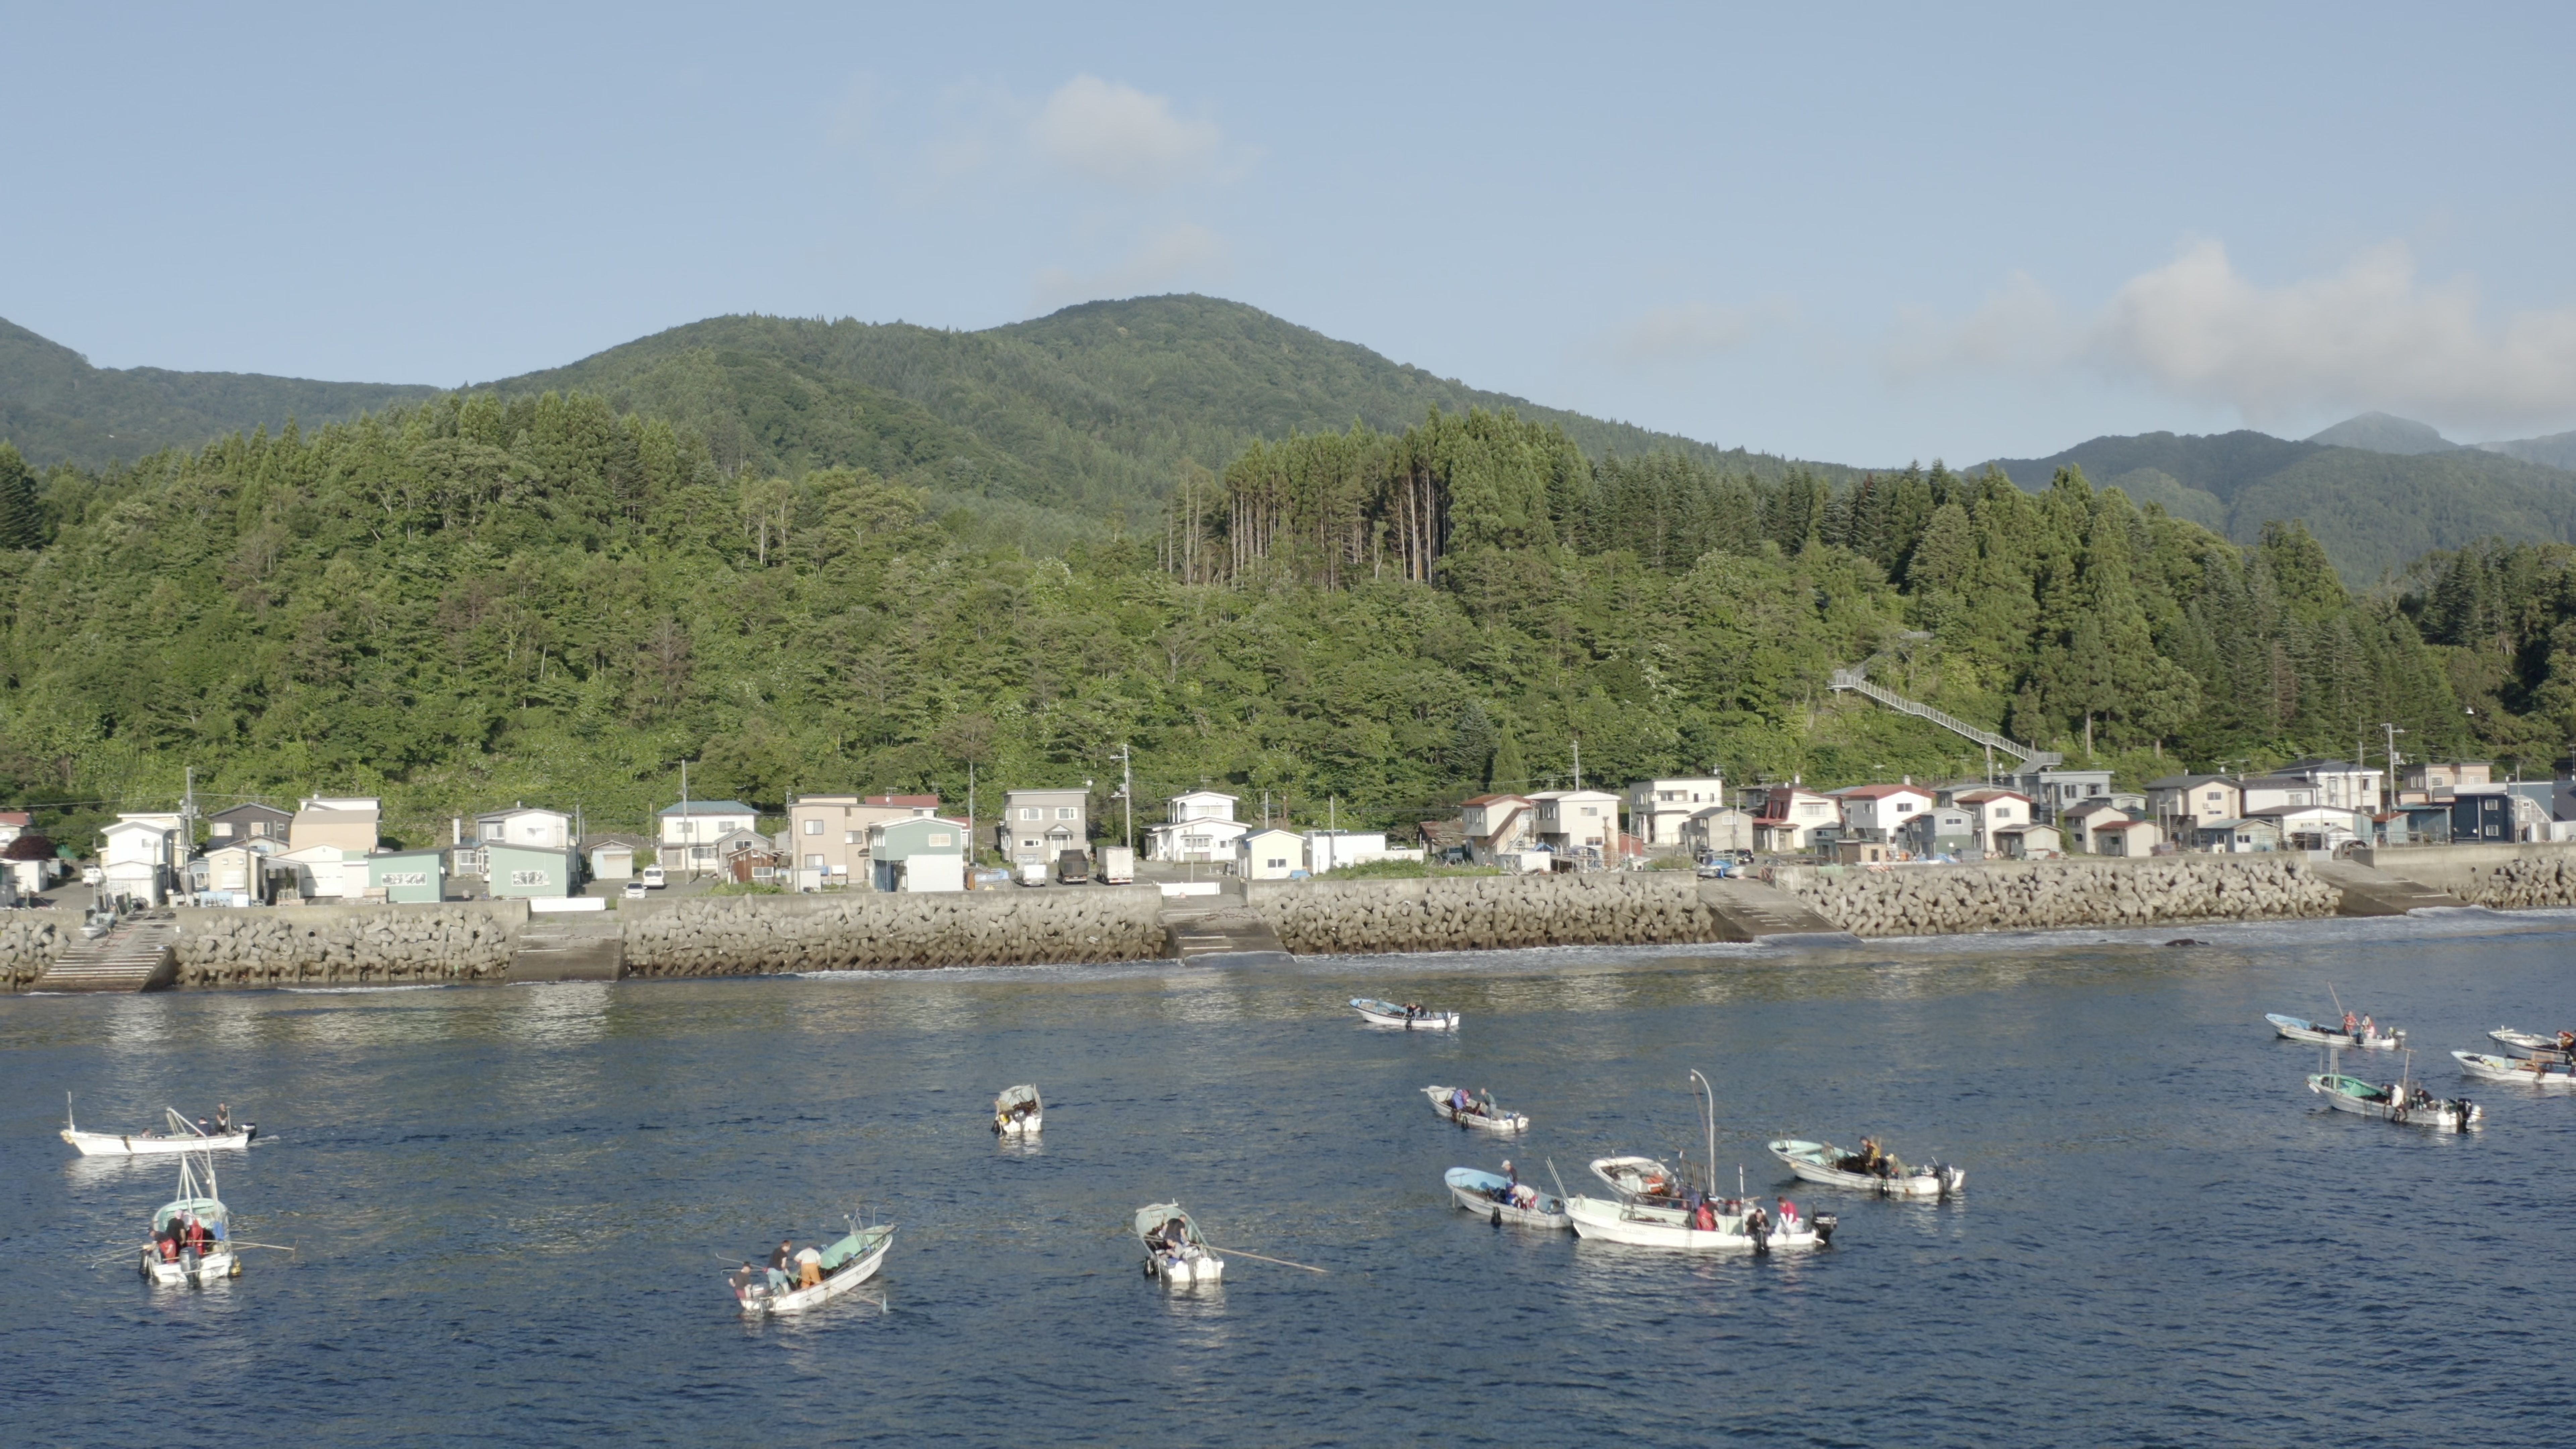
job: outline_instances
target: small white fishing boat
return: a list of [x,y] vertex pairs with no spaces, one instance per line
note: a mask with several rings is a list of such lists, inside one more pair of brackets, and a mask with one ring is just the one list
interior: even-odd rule
[[1160,1203],[1138,1209],[1132,1225],[1145,1253],[1144,1273],[1167,1284],[1213,1283],[1221,1280],[1225,1262],[1207,1243],[1192,1218],[1176,1203]]
[[2393,1050],[2404,1045],[2405,1031],[2393,1031],[2372,1027],[2346,1032],[2339,1025],[2329,1025],[2280,1014],[2266,1014],[2265,1020],[2274,1026],[2279,1037],[2305,1043],[2330,1046],[2342,1049]]
[[2471,1077],[2559,1091],[2576,1090],[2576,1069],[2564,1063],[2554,1063],[2538,1058],[2509,1058],[2489,1054],[2455,1051],[2451,1054],[2460,1062],[2465,1073]]
[[1832,1144],[1795,1139],[1774,1139],[1765,1148],[1799,1178],[1809,1182],[1896,1197],[1921,1198],[1945,1198],[1959,1194],[1964,1184],[1964,1169],[1935,1162],[1910,1166],[1882,1153],[1873,1164],[1866,1154],[1847,1153]]
[[2333,1109],[2406,1125],[2422,1126],[2441,1131],[2465,1131],[2482,1121],[2482,1109],[2469,1099],[2437,1099],[2419,1085],[2404,1081],[2387,1085],[2374,1084],[2343,1073],[2311,1074],[2307,1079],[2310,1090],[2324,1097]]
[[1374,999],[1354,998],[1348,1003],[1370,1025],[1408,1030],[1450,1030],[1458,1027],[1463,1014],[1453,1011],[1438,1011],[1416,1005],[1402,1005]]
[[1463,1127],[1506,1133],[1526,1130],[1530,1123],[1526,1114],[1498,1109],[1489,1097],[1456,1087],[1433,1085],[1421,1089],[1438,1115]]
[[1682,1175],[1659,1160],[1640,1156],[1619,1156],[1592,1160],[1590,1170],[1609,1187],[1619,1200],[1660,1211],[1680,1212],[1686,1190]]
[[1828,1246],[1838,1219],[1828,1212],[1810,1218],[1774,1214],[1754,1200],[1713,1198],[1684,1213],[1641,1204],[1576,1196],[1565,1200],[1566,1216],[1579,1238],[1690,1252],[1765,1252],[1775,1249],[1806,1249]]
[[247,1148],[258,1130],[254,1123],[207,1133],[173,1107],[165,1108],[166,1123],[163,1129],[125,1134],[78,1130],[67,1096],[67,1125],[58,1135],[85,1156],[117,1156],[163,1154]]
[[1468,1167],[1451,1168],[1443,1177],[1458,1207],[1487,1216],[1496,1225],[1507,1223],[1554,1229],[1571,1228],[1563,1199],[1541,1193],[1529,1183],[1517,1183],[1504,1176]]
[[[760,1317],[798,1313],[821,1305],[874,1276],[881,1268],[896,1230],[893,1225],[857,1226],[855,1213],[845,1219],[850,1232],[826,1248],[810,1249],[819,1280],[806,1285],[799,1271],[785,1287],[771,1288],[763,1271],[749,1267],[727,1279],[745,1317]],[[805,1259],[801,1253],[793,1263],[801,1271]]]
[[230,1240],[229,1212],[221,1201],[211,1156],[205,1157],[201,1168],[190,1155],[182,1154],[177,1197],[157,1210],[152,1219],[152,1242],[141,1250],[138,1267],[143,1278],[157,1286],[211,1286],[222,1279],[240,1275],[240,1264]]
[[1024,1084],[1008,1088],[995,1098],[993,1128],[996,1134],[1007,1137],[1032,1137],[1041,1133],[1043,1122],[1043,1105],[1039,1091],[1035,1086]]
[[2489,1033],[2490,1039],[2544,1060],[2569,1061],[2576,1058],[2576,1045],[2571,1045],[2570,1034],[2547,1034],[2526,1032],[2506,1027],[2501,1027]]

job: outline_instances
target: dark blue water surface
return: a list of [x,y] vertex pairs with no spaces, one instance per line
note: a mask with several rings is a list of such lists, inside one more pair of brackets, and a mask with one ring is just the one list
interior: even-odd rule
[[[0,1001],[0,1441],[41,1445],[1083,1443],[2441,1444],[2576,1438],[2570,1194],[2576,1103],[2460,1081],[2447,1054],[2496,1026],[2576,1022],[2568,919],[2469,917],[2192,931],[2208,948],[2084,935],[1887,944],[1851,954],[1558,952],[1324,961],[1263,973],[1163,967],[352,992]],[[1696,1142],[1688,1067],[1717,1084],[1723,1161],[1770,1185],[1762,1138],[1880,1134],[1900,1153],[1966,1165],[1967,1200],[1933,1207],[1796,1192],[1844,1221],[1827,1253],[1697,1260],[1494,1226],[1448,1205],[1442,1170],[1510,1157],[1585,1192],[1590,1157]],[[171,1163],[79,1161],[54,1136],[68,1090],[85,1126],[135,1126],[224,1098],[263,1126],[260,1146],[222,1161],[240,1235],[292,1246],[212,1291],[147,1289],[120,1255],[176,1180]],[[2317,1054],[2268,1039],[2263,1011],[2327,1012],[2340,1000],[2411,1029],[2424,1075],[2489,1105],[2485,1130],[2459,1139],[2324,1112],[2301,1083]],[[725,1260],[821,1233],[860,1198],[901,1228],[882,1279],[802,1321],[746,1326],[721,1285]],[[1129,1214],[1176,1196],[1219,1243],[1329,1268],[1324,1276],[1237,1258],[1223,1287],[1169,1295],[1139,1274]],[[1510,1148],[1436,1120],[1417,1090],[1429,1082],[1489,1086],[1537,1125]],[[1366,1031],[1340,1005],[1353,994],[1440,1001],[1468,1013],[1455,1038]],[[1024,1079],[1047,1091],[1044,1147],[999,1146],[984,1127],[991,1094]]]

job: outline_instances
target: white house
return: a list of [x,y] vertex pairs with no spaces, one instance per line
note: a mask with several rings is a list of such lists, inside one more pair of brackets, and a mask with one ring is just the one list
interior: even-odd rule
[[2296,760],[2274,771],[2274,775],[2307,779],[2316,789],[2315,804],[2374,814],[2387,808],[2384,787],[2385,771],[2335,759],[2313,757]]
[[1305,839],[1297,832],[1280,827],[1251,829],[1236,841],[1239,874],[1246,879],[1267,880],[1288,878],[1305,866]]
[[1845,834],[1878,841],[1891,841],[1912,816],[1934,805],[1933,791],[1907,783],[1895,784],[1863,784],[1831,792],[1840,803]]
[[160,905],[173,888],[179,863],[181,819],[174,813],[121,814],[115,822],[103,828],[100,861],[104,874],[103,897],[123,897],[154,906]]
[[290,852],[321,844],[364,855],[377,847],[382,816],[379,797],[311,797],[302,801],[287,830]]
[[1536,812],[1535,830],[1540,842],[1559,858],[1590,859],[1594,865],[1609,864],[1617,848],[1619,796],[1607,791],[1570,789],[1533,792],[1529,797]]
[[571,848],[573,818],[565,812],[522,805],[509,809],[484,813],[475,817],[475,840],[480,843],[502,843],[557,850]]
[[293,869],[297,893],[303,900],[338,899],[357,893],[347,887],[352,879],[360,890],[365,886],[365,853],[347,851],[336,845],[309,845],[272,856],[273,865]]
[[2273,822],[2279,830],[2284,848],[2301,849],[2336,849],[2346,842],[2366,835],[2368,814],[2347,808],[2313,804],[2272,806],[2248,811],[2247,819]]
[[1213,790],[1200,789],[1183,792],[1167,799],[1166,820],[1174,824],[1197,820],[1213,820],[1232,821],[1236,819],[1235,809],[1239,801],[1238,797]]
[[667,869],[703,874],[716,872],[721,862],[717,843],[733,832],[750,832],[756,828],[757,812],[752,806],[733,800],[679,802],[658,812],[660,831],[657,859]]
[[1814,832],[1820,828],[1837,827],[1842,823],[1840,803],[1831,796],[1795,785],[1776,785],[1769,788],[1755,816],[1756,849],[1772,853],[1803,854],[1814,848]]
[[1989,854],[2001,854],[2003,847],[1999,833],[2029,825],[2034,821],[2033,801],[2018,792],[1993,788],[1962,790],[1952,794],[1950,803],[1973,814],[1979,847]]
[[1725,804],[1723,779],[1718,776],[1643,780],[1628,786],[1625,799],[1629,831],[1650,847],[1682,845],[1685,822],[1702,810]]
[[1424,853],[1419,849],[1390,850],[1384,831],[1366,832],[1333,829],[1303,831],[1309,869],[1317,874],[1336,868],[1383,859],[1420,859]]

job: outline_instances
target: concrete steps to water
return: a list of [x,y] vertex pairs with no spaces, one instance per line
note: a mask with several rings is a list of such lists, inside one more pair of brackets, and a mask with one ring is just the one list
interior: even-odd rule
[[1169,956],[1184,964],[1235,966],[1287,965],[1293,960],[1269,923],[1244,901],[1239,883],[1228,882],[1232,891],[1214,896],[1168,898],[1162,914]]
[[176,923],[164,920],[141,920],[124,923],[105,936],[71,946],[29,985],[29,990],[51,992],[135,992],[165,989],[176,979]]
[[1702,880],[1699,884],[1700,902],[1740,934],[1733,939],[1777,945],[1826,946],[1859,946],[1861,938],[1784,891],[1750,879]]
[[2355,917],[2402,915],[2414,909],[2464,907],[2471,904],[2450,894],[2350,860],[2319,861],[2313,868],[2315,875],[2342,890],[2341,915]]
[[507,979],[513,982],[546,982],[576,980],[618,981],[625,973],[623,926],[613,912],[535,916],[516,934]]

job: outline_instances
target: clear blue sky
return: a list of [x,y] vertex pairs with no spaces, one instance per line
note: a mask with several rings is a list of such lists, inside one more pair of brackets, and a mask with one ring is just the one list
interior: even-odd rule
[[2576,428],[2576,109],[2566,77],[2576,10],[2562,6],[1746,7],[1149,7],[721,6],[151,7],[0,4],[7,91],[0,313],[100,363],[455,384],[553,365],[667,326],[738,310],[984,328],[1088,297],[1190,289],[1234,298],[1467,382],[1718,441],[1854,463],[2043,454],[2101,432],[2257,426],[2295,436],[2367,407],[2420,417],[2468,440]]

